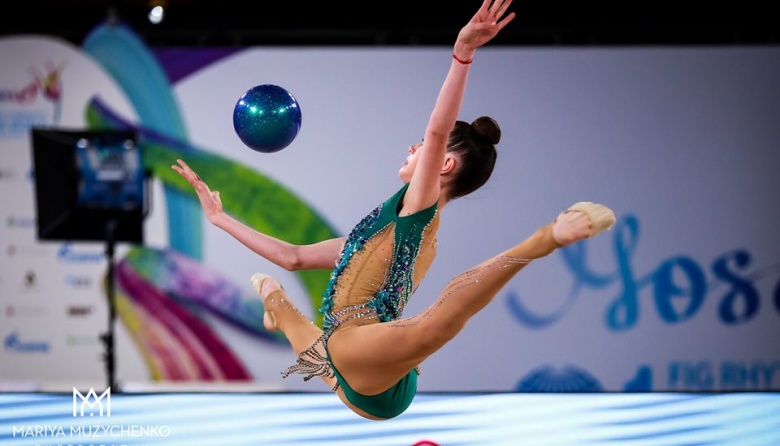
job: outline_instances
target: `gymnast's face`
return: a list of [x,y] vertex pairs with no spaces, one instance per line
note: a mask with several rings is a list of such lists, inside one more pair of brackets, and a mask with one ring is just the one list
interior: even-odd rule
[[399,171],[399,176],[403,183],[408,183],[411,179],[414,172],[416,168],[419,149],[422,147],[423,142],[421,141],[410,146],[408,150],[409,153],[402,165]]

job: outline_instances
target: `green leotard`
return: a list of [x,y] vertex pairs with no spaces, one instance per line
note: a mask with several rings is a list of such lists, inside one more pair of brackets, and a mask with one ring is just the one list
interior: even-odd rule
[[[342,250],[341,257],[331,275],[320,310],[323,315],[323,337],[299,357],[298,365],[290,367],[286,373],[309,373],[308,380],[312,375],[327,373],[336,378],[346,397],[353,405],[370,414],[382,418],[392,418],[402,413],[411,403],[417,388],[417,370],[413,369],[391,388],[377,395],[362,395],[352,389],[336,369],[327,353],[327,341],[333,333],[345,327],[393,321],[400,318],[407,302],[428,270],[436,253],[436,237],[439,221],[436,203],[427,208],[407,216],[398,216],[408,186],[408,182],[392,196],[361,220],[349,234]],[[325,367],[311,368],[311,360],[304,367],[301,357],[313,353],[315,345],[320,342],[324,343],[327,362],[331,370],[323,371]]]

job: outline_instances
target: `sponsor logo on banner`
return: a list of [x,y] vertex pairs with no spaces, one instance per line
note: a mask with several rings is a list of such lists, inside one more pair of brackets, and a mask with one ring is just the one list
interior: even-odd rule
[[47,255],[47,250],[44,246],[36,245],[27,245],[7,244],[5,251],[7,256],[10,257],[41,257]]
[[65,284],[72,288],[77,289],[84,289],[91,288],[93,283],[93,279],[89,276],[79,275],[67,274],[64,279]]
[[103,252],[89,251],[74,249],[71,243],[64,243],[57,252],[57,259],[66,263],[100,263],[106,260]]
[[[58,124],[60,120],[62,92],[63,92],[62,73],[65,66],[64,62],[57,64],[48,61],[42,67],[30,67],[31,78],[27,83],[12,86],[6,85],[0,85],[0,111],[0,138],[8,139],[26,137],[31,127],[49,124]],[[43,99],[49,111],[41,107],[39,99]],[[48,118],[51,114],[53,118]]]
[[0,110],[0,139],[4,139],[21,138],[27,136],[30,128],[37,126],[42,126],[47,124],[48,118],[46,113],[42,111],[8,111]]
[[91,335],[81,334],[70,334],[66,336],[65,341],[68,346],[92,346],[97,345],[100,341],[100,337],[96,334]]
[[93,306],[89,305],[70,305],[67,307],[66,314],[70,317],[85,317],[90,315],[93,311]]
[[33,217],[19,217],[11,215],[6,220],[6,227],[11,228],[36,228],[36,219]]
[[[611,332],[624,332],[634,329],[640,322],[641,315],[653,311],[669,326],[687,323],[700,313],[706,301],[719,299],[714,321],[730,327],[749,323],[757,318],[761,311],[780,314],[780,294],[762,296],[757,282],[766,280],[774,282],[773,290],[780,290],[780,265],[752,265],[753,256],[748,249],[730,249],[703,265],[690,256],[680,255],[661,260],[657,267],[643,274],[631,264],[631,251],[639,245],[640,221],[636,216],[628,215],[616,222],[612,231],[615,249],[615,266],[612,272],[595,271],[588,263],[585,243],[569,246],[561,250],[565,264],[572,276],[572,293],[559,310],[544,314],[532,312],[523,303],[517,291],[509,290],[508,299],[511,314],[523,325],[534,328],[545,328],[553,325],[566,316],[575,301],[581,297],[580,293],[588,289],[600,290],[617,284],[620,290],[606,308],[604,323]],[[653,304],[645,311],[640,311],[643,304],[640,294],[646,289],[651,289]],[[632,240],[631,246],[626,246],[626,240]],[[678,284],[685,283],[685,288]]]
[[8,304],[2,313],[8,318],[19,317],[23,318],[28,317],[41,317],[47,315],[47,309],[43,306],[24,304]]
[[50,349],[50,343],[45,341],[20,339],[18,332],[12,332],[5,337],[4,342],[4,349],[6,352],[23,353],[48,353]]

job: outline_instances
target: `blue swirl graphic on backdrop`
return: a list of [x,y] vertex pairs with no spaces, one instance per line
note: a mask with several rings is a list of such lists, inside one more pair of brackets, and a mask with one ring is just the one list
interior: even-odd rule
[[[180,110],[169,81],[154,56],[134,32],[129,28],[120,24],[105,24],[95,28],[87,37],[83,44],[84,51],[91,55],[119,84],[134,107],[143,127],[183,141],[187,140],[187,134]],[[169,186],[163,185],[167,207],[168,232],[171,246],[177,250],[197,259],[202,259],[202,227],[201,210],[199,205]]]

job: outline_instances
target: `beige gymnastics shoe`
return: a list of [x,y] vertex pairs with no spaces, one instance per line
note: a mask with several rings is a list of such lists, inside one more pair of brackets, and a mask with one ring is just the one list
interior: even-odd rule
[[276,280],[272,276],[262,273],[256,273],[251,276],[250,281],[256,292],[260,297],[263,303],[264,309],[263,324],[268,331],[275,331],[278,329],[275,318],[273,316],[268,310],[268,305],[266,301],[266,297],[261,292],[264,281],[268,279]]
[[590,238],[594,237],[605,230],[611,229],[616,220],[615,213],[609,208],[603,205],[591,202],[578,202],[571,206],[557,217],[553,227],[553,237],[557,243],[563,246],[571,244],[586,238]]

